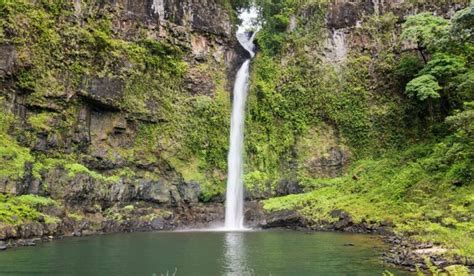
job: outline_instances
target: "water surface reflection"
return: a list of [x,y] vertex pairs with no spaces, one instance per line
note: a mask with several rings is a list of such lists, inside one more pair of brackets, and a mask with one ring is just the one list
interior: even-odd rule
[[248,266],[245,244],[245,233],[241,232],[227,232],[225,234],[224,251],[225,249],[224,255],[225,275],[250,275],[252,274]]

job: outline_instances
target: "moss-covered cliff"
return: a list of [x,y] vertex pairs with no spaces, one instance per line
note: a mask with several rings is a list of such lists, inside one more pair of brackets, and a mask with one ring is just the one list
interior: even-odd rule
[[[99,214],[107,221],[107,214],[128,213],[120,208],[133,203],[153,204],[154,208],[169,208],[208,200],[223,191],[227,163],[221,156],[226,156],[230,111],[229,90],[235,70],[243,57],[234,37],[235,5],[227,1],[41,1],[0,0],[0,98],[2,110],[0,114],[0,192],[4,195],[0,201],[0,227],[5,226],[0,238],[18,237],[23,235],[9,232],[10,226],[38,220],[37,212],[23,211],[39,205],[16,197],[26,194],[38,195],[37,200],[49,202],[47,198],[53,198],[59,211],[54,215],[57,222],[65,217],[82,219],[84,213]],[[135,214],[147,223],[160,216],[145,205],[142,213]],[[54,234],[57,225],[50,230],[44,230],[44,234]],[[13,202],[19,202],[20,209],[11,208]],[[43,228],[48,228],[49,223],[43,221]],[[51,216],[46,210],[44,216]]]
[[[466,1],[262,1],[263,27],[257,37],[260,50],[254,64],[246,133],[247,156],[246,185],[266,195],[308,192],[265,201],[265,208],[271,212],[295,210],[302,224],[317,229],[332,229],[350,231],[378,231],[389,228],[401,235],[417,240],[439,243],[457,254],[474,257],[473,216],[474,204],[472,114],[472,33],[473,7]],[[413,264],[412,256],[401,256],[396,263]],[[288,218],[294,223],[295,217]]]
[[[0,239],[104,231],[171,228],[193,221],[205,222],[222,217],[222,209],[208,202],[222,202],[226,176],[231,90],[235,69],[246,56],[234,39],[236,9],[250,5],[251,1],[205,0],[167,1],[54,1],[0,0],[0,207]],[[458,255],[474,257],[473,244],[473,100],[473,9],[466,0],[438,1],[365,1],[323,0],[289,1],[258,0],[254,3],[261,8],[262,28],[257,36],[258,52],[253,62],[245,134],[245,179],[247,199],[269,199],[263,203],[270,215],[285,210],[296,211],[299,221],[309,228],[354,231],[393,229],[400,235],[440,243]]]

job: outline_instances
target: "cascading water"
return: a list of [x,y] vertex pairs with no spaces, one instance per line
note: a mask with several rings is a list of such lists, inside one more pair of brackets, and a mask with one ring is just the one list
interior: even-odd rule
[[[241,230],[245,229],[243,223],[244,219],[243,210],[243,156],[244,124],[245,120],[245,106],[248,89],[250,63],[251,59],[247,59],[242,65],[236,76],[233,93],[233,106],[231,120],[230,143],[230,148],[228,156],[228,175],[226,197],[225,230]],[[255,56],[253,42],[256,32],[250,33],[242,26],[248,25],[252,18],[252,13],[256,15],[255,11],[250,10],[247,15],[243,17],[243,23],[236,35],[239,42],[243,48],[247,50],[252,58]]]

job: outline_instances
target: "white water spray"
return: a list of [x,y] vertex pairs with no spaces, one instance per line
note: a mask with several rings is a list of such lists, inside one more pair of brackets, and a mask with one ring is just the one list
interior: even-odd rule
[[[248,89],[250,61],[252,59],[247,59],[242,65],[236,76],[233,93],[233,105],[231,121],[230,146],[228,157],[228,174],[226,198],[225,230],[244,230],[244,223],[243,177],[243,144],[244,136],[245,106]],[[255,56],[253,42],[256,31],[252,34],[247,32],[245,28],[240,28],[236,36],[243,48],[247,50],[252,58]],[[253,20],[252,15],[256,16],[257,12],[250,10],[246,16],[244,13],[242,26],[245,26],[249,21]]]

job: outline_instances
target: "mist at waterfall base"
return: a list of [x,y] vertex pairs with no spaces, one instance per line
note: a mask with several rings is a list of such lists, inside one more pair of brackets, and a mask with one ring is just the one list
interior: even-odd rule
[[[238,71],[236,76],[233,93],[233,103],[231,119],[230,144],[228,158],[228,175],[226,197],[225,226],[224,230],[231,231],[240,231],[245,230],[244,223],[243,177],[243,150],[244,134],[245,112],[245,107],[249,83],[249,77],[250,63],[251,59],[246,59]],[[255,55],[253,42],[256,32],[247,32],[257,14],[254,8],[241,13],[242,26],[240,26],[236,36],[242,47],[249,53],[251,58]]]

